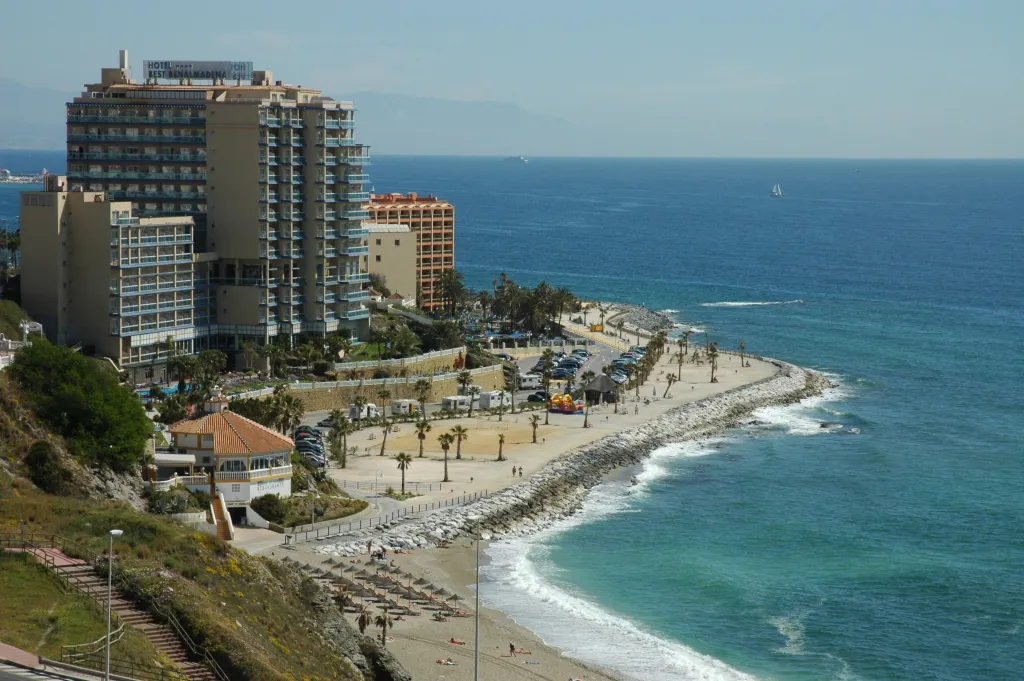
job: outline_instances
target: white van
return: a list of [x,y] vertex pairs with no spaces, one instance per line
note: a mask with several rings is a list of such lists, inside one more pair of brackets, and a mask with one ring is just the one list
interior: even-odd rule
[[538,389],[542,387],[543,376],[537,374],[529,373],[524,375],[519,376],[518,382],[519,384],[519,389],[523,390],[530,389]]
[[441,405],[442,410],[449,410],[453,411],[464,410],[468,410],[470,406],[470,397],[459,395],[455,395],[442,398]]
[[349,420],[357,421],[369,418],[375,418],[379,416],[379,409],[374,403],[368,403],[360,408],[356,405],[350,405],[349,410]]
[[391,407],[392,415],[397,416],[411,416],[417,414],[419,411],[419,404],[416,400],[408,399],[399,399],[392,402]]
[[479,401],[479,407],[482,409],[496,409],[500,406],[508,407],[511,406],[511,397],[508,392],[500,391],[485,391],[480,394]]

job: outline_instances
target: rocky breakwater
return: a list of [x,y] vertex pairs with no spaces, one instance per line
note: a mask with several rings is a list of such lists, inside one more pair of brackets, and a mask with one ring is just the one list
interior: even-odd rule
[[[670,443],[706,437],[737,424],[753,410],[762,406],[790,404],[823,392],[831,383],[822,375],[777,360],[767,360],[780,368],[775,375],[749,385],[733,389],[712,397],[676,408],[649,422],[619,432],[573,450],[543,467],[524,484],[509,488],[469,505],[449,509],[390,528],[385,527],[372,535],[375,542],[391,548],[411,549],[432,546],[439,541],[487,530],[496,538],[529,534],[576,512],[581,506],[589,489],[600,483],[610,471],[639,463],[656,449]],[[366,538],[350,538],[314,549],[323,554],[352,555],[365,551]]]
[[656,333],[660,331],[667,331],[673,327],[673,320],[664,313],[652,311],[640,306],[624,305],[619,304],[618,306],[625,311],[605,321],[609,323],[623,322],[633,328],[638,328],[650,334]]

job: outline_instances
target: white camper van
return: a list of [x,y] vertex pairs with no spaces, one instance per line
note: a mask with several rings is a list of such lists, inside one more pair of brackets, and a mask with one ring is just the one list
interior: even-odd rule
[[538,374],[529,373],[524,375],[520,375],[518,379],[520,390],[534,389],[538,389],[542,387],[542,376]]
[[506,407],[511,406],[511,397],[508,392],[500,391],[485,391],[480,393],[479,402],[480,409],[497,409],[500,405]]
[[361,408],[356,405],[350,405],[349,410],[349,420],[357,421],[369,418],[375,418],[379,416],[379,409],[375,404],[371,403],[362,406]]
[[442,410],[449,410],[453,411],[464,410],[468,410],[470,406],[470,399],[468,396],[456,395],[442,398],[441,406]]
[[408,399],[399,399],[393,401],[391,405],[392,416],[411,416],[417,414],[419,411],[419,404],[416,400]]

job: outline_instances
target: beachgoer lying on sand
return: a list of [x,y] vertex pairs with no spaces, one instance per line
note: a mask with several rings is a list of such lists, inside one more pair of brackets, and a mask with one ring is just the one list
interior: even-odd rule
[[451,666],[456,666],[456,664],[450,657],[442,661],[441,659],[436,660],[436,663],[440,665]]
[[533,653],[531,652],[521,648],[514,651],[518,654],[523,655],[530,655]]
[[466,645],[466,642],[458,639],[450,638],[447,643],[458,645]]

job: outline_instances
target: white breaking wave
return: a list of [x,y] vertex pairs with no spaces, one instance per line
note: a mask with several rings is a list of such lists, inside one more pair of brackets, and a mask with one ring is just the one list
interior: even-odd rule
[[755,681],[753,677],[732,668],[721,661],[693,650],[683,645],[665,640],[649,633],[628,620],[607,611],[586,599],[556,587],[537,572],[531,558],[543,556],[543,548],[536,546],[539,537],[494,543],[488,547],[489,564],[481,568],[485,581],[481,588],[481,598],[488,605],[500,609],[550,643],[562,648],[568,656],[599,665],[638,680],[658,679],[664,681]]
[[676,309],[672,309],[668,308],[669,309],[664,309],[659,311],[660,313],[668,315],[675,314],[679,312],[680,311]]
[[703,307],[741,307],[762,306],[785,305],[803,303],[803,299],[797,299],[785,301],[728,301],[705,303],[699,305]]
[[835,413],[823,406],[843,399],[849,396],[850,392],[837,382],[837,377],[833,374],[825,374],[837,386],[825,389],[820,395],[807,398],[796,404],[760,407],[752,412],[752,417],[768,426],[785,429],[786,434],[804,436],[831,433],[833,429],[822,427],[823,421],[810,415],[818,410]]

